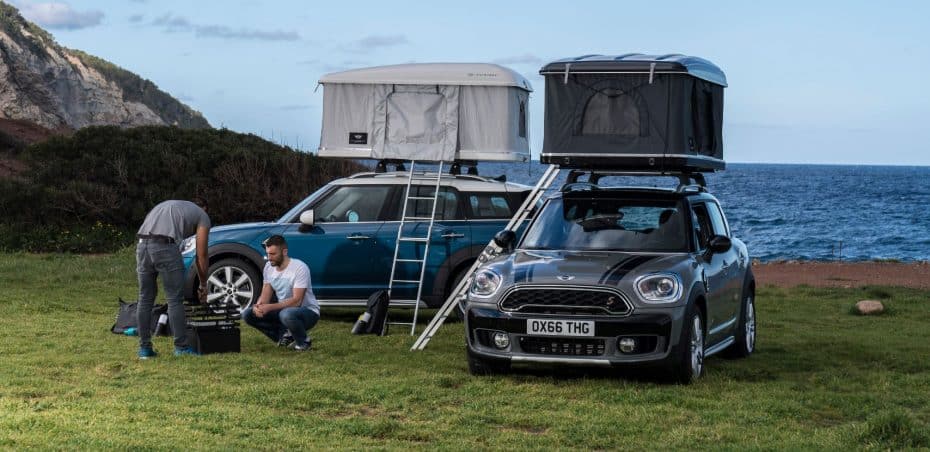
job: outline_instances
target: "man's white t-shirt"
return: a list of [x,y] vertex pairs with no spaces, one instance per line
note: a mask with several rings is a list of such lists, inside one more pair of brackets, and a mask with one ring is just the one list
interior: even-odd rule
[[283,271],[279,271],[276,267],[272,266],[270,262],[266,262],[263,272],[264,283],[269,284],[275,292],[279,301],[287,300],[293,296],[293,289],[298,288],[306,288],[302,301],[300,306],[309,308],[318,314],[320,313],[319,305],[312,291],[311,285],[310,272],[308,267],[305,263],[298,259],[291,258],[289,263]]

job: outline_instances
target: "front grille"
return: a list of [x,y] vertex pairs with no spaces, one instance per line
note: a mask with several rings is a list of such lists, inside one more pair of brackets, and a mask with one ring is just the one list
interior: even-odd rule
[[500,308],[505,311],[518,311],[524,313],[557,314],[603,314],[624,315],[629,313],[631,309],[629,304],[619,292],[599,289],[585,289],[541,287],[532,287],[528,288],[519,288],[506,295],[500,304]]
[[597,356],[604,355],[605,351],[605,341],[602,339],[546,337],[539,337],[525,336],[520,338],[520,344],[521,348],[525,353],[551,355],[586,356]]

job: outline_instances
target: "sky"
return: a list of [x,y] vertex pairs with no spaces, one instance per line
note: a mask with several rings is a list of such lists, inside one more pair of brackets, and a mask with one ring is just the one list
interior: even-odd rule
[[548,61],[587,54],[672,53],[700,56],[717,64],[727,74],[724,115],[724,157],[728,162],[930,165],[930,12],[930,2],[920,0],[884,2],[868,1],[690,2],[596,1],[413,1],[205,0],[79,0],[57,1],[8,0],[27,18],[51,32],[60,44],[101,57],[154,82],[159,87],[202,113],[212,125],[255,135],[302,150],[315,151],[320,143],[322,88],[316,90],[317,80],[325,73],[372,66],[417,62],[490,62],[510,67],[529,79],[535,90],[531,98],[531,151],[537,157],[542,145],[544,81],[537,72]]

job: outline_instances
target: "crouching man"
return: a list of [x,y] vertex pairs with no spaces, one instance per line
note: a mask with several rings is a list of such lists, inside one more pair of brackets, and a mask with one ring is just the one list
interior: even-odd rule
[[[263,242],[267,256],[267,261],[263,271],[264,282],[260,296],[256,303],[242,312],[242,318],[245,323],[254,327],[281,346],[291,346],[293,350],[304,351],[311,350],[311,341],[306,332],[318,322],[320,315],[319,305],[312,292],[309,268],[304,262],[288,257],[288,246],[283,236],[273,235]],[[277,295],[278,303],[271,303],[272,292]]]

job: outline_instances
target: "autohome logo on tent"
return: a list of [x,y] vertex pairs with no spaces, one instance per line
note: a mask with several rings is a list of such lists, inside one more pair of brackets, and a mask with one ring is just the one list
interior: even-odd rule
[[499,75],[495,73],[468,73],[467,75],[470,77],[496,77]]

